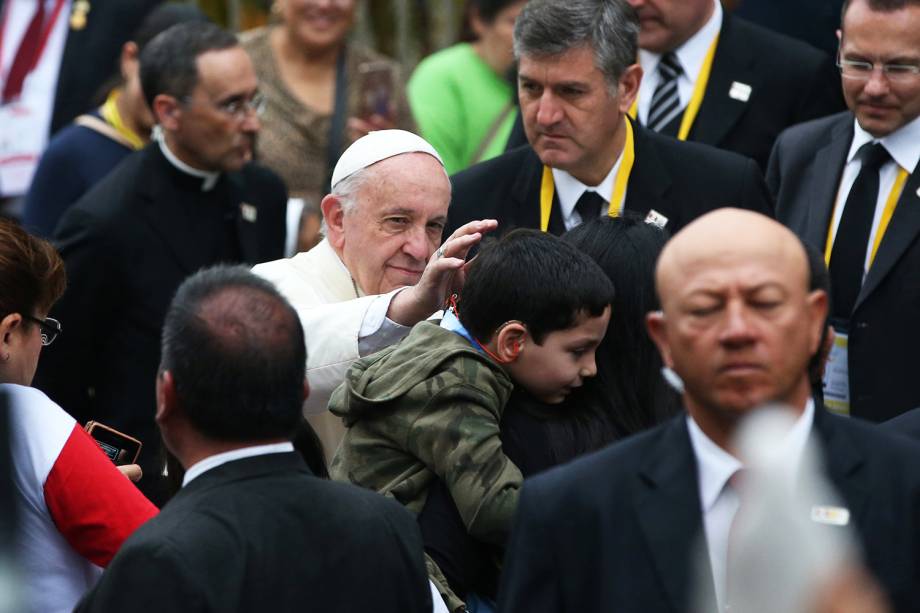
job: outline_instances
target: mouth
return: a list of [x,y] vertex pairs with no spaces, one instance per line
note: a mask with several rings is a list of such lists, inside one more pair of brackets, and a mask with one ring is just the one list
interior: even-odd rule
[[734,362],[722,366],[718,369],[718,373],[722,375],[727,375],[733,377],[741,377],[761,373],[764,369],[761,364],[752,362]]
[[417,279],[421,277],[424,269],[420,269],[420,270],[401,267],[397,266],[390,265],[387,267],[394,271],[398,274],[403,276],[410,277]]

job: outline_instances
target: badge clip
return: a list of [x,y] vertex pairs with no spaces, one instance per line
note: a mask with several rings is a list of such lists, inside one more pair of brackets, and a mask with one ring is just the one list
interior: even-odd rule
[[730,98],[743,102],[747,102],[752,94],[752,87],[747,84],[735,81],[731,85],[729,93]]
[[253,205],[246,203],[241,203],[240,207],[242,218],[246,221],[252,223],[256,222],[257,218],[257,208]]
[[826,525],[841,526],[845,526],[849,524],[850,516],[849,510],[845,508],[833,506],[813,506],[811,512],[811,517],[812,521]]

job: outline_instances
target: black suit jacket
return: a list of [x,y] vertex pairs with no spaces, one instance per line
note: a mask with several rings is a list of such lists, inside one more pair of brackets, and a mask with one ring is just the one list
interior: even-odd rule
[[[830,57],[802,42],[726,14],[703,101],[688,139],[739,153],[757,161],[765,169],[772,146],[782,130],[795,124],[839,112],[845,108],[842,96],[839,75]],[[748,101],[738,100],[729,95],[734,82],[750,85],[751,93]]]
[[[170,301],[181,282],[198,269],[218,263],[202,246],[208,243],[190,229],[186,208],[200,192],[201,181],[175,170],[155,143],[131,155],[65,213],[54,238],[67,267],[68,289],[51,313],[62,321],[64,333],[41,356],[36,385],[82,423],[92,418],[141,439],[145,446],[140,460],[149,476],[158,475],[153,466],[159,437],[153,419],[155,410],[154,383],[160,357],[160,333]],[[233,217],[243,263],[253,264],[283,257],[286,191],[277,175],[251,164],[238,173],[225,174],[214,187],[226,195],[225,215]],[[245,202],[256,208],[256,221],[247,221],[241,214],[241,203]]]
[[[760,171],[754,162],[737,155],[694,143],[683,143],[634,125],[635,143],[635,161],[628,184],[624,209],[644,216],[652,209],[668,218],[666,228],[672,235],[695,218],[715,208],[733,206],[758,211],[772,216],[772,203]],[[453,193],[445,236],[463,224],[476,219],[495,218],[499,223],[498,233],[520,227],[540,229],[540,193],[543,164],[531,146],[525,145],[452,176]],[[558,235],[565,231],[558,203],[555,199],[548,230]]]
[[[683,415],[659,427],[525,482],[503,572],[498,610],[504,613],[566,611],[680,612],[692,610],[694,583],[700,570],[711,576],[707,555],[698,560],[696,548],[701,542],[703,526],[696,462]],[[816,410],[814,430],[824,447],[827,473],[851,514],[851,522],[864,549],[864,562],[888,594],[897,611],[914,611],[920,595],[920,449],[913,442],[881,433],[874,426]],[[836,504],[818,498],[813,504]],[[699,571],[693,565],[697,560],[704,565]]]
[[[795,124],[841,111],[845,108],[841,90],[839,73],[828,55],[798,40],[766,29],[725,13],[717,48],[703,100],[687,140],[711,145],[752,158],[764,169],[774,142],[782,130]],[[746,100],[733,99],[730,93],[735,82],[751,87],[750,97]],[[525,143],[522,126],[508,142]],[[679,125],[682,115],[675,120]]]
[[[920,234],[920,171],[914,169],[906,184],[872,266],[866,276],[852,314],[848,347],[851,414],[875,421],[883,421],[920,405],[920,387],[916,370],[916,348],[920,343]],[[850,112],[845,112],[788,129],[778,140],[770,161],[766,180],[777,201],[777,218],[823,254],[840,181],[853,136],[854,117]]]
[[296,611],[427,613],[431,611],[431,596],[423,559],[421,539],[413,517],[396,502],[354,486],[314,478],[296,453],[281,453],[233,461],[206,472],[181,490],[158,515],[139,528],[124,544],[97,585],[75,609],[81,612],[231,612]]

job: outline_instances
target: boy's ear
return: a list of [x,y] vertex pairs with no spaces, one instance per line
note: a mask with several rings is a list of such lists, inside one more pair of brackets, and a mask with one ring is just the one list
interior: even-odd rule
[[504,324],[500,327],[495,340],[495,352],[502,363],[510,363],[515,361],[522,351],[527,340],[528,335],[526,326],[522,322],[516,321],[512,321]]

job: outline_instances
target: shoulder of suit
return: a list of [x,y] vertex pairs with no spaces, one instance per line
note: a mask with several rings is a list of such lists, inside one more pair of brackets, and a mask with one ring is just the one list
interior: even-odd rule
[[251,193],[253,198],[259,197],[260,203],[270,204],[261,200],[287,200],[287,187],[279,175],[269,168],[252,161],[244,166],[237,175],[242,180],[247,191]]
[[[785,70],[800,70],[804,67],[812,67],[826,62],[829,56],[824,52],[802,41],[782,33],[774,31],[739,17],[729,16],[727,22],[729,26],[729,39],[732,44],[743,45],[749,48],[755,55],[772,64],[784,64]],[[797,62],[794,64],[785,64],[787,62]]]
[[828,412],[821,416],[825,426],[820,429],[826,432],[833,432],[835,436],[847,436],[847,446],[864,450],[869,461],[889,468],[885,470],[897,471],[901,469],[907,469],[920,475],[920,445],[916,440],[873,423],[854,418],[844,417]]
[[848,110],[832,115],[811,120],[790,127],[781,132],[776,142],[776,146],[781,147],[785,145],[796,146],[823,137],[841,126],[846,127],[850,126],[854,120],[852,113]]
[[[643,129],[644,136],[643,141],[646,146],[653,145],[658,154],[675,167],[710,169],[732,167],[736,170],[748,165],[752,160],[742,155],[706,144],[690,141],[681,141],[663,136],[650,130]],[[641,158],[642,154],[641,147],[637,147],[637,159]],[[714,170],[707,170],[704,174],[711,174]]]
[[130,153],[110,172],[102,179],[92,187],[70,208],[90,215],[99,219],[113,219],[127,213],[126,203],[133,202],[136,196],[138,185],[149,180],[149,173],[152,169],[148,168],[149,162],[148,156],[149,148]]

